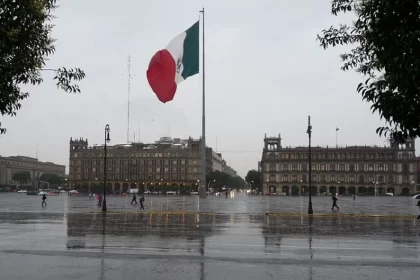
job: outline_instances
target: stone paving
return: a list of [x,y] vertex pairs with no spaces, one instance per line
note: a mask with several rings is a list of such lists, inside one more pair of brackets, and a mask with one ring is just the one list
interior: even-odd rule
[[87,197],[67,196],[47,197],[48,206],[42,209],[40,197],[15,194],[0,194],[0,279],[102,279],[215,279],[241,280],[246,279],[306,279],[317,280],[340,279],[417,279],[420,272],[420,221],[412,217],[418,213],[417,200],[404,197],[361,197],[353,201],[351,197],[340,197],[340,211],[331,212],[331,197],[314,197],[314,211],[325,216],[307,216],[307,197],[249,197],[241,194],[227,199],[213,197],[201,200],[196,197],[146,197],[146,212],[140,212],[139,207],[130,205],[130,197],[109,197],[109,212],[104,214]]

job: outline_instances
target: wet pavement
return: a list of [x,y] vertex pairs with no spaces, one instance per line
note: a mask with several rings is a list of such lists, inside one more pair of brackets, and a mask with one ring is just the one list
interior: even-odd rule
[[314,211],[325,216],[307,217],[307,197],[249,197],[241,194],[228,199],[213,197],[203,200],[193,197],[170,197],[146,196],[146,212],[140,212],[137,206],[131,206],[127,197],[108,197],[109,213],[103,214],[88,197],[67,196],[47,197],[48,206],[42,209],[40,197],[15,194],[0,194],[0,279],[209,279],[260,279],[417,279],[420,272],[420,221],[409,215],[418,215],[417,200],[403,197],[358,197],[354,202],[350,196],[339,199],[340,211],[331,212],[331,197],[314,197]]

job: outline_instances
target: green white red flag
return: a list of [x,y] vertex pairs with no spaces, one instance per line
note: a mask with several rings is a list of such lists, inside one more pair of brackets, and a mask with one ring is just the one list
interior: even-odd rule
[[175,94],[177,89],[177,85],[189,77],[199,73],[199,21],[198,21],[185,31],[177,36],[169,43],[165,49],[157,51],[150,61],[147,73],[147,78],[150,86],[160,101],[164,103],[173,100]]

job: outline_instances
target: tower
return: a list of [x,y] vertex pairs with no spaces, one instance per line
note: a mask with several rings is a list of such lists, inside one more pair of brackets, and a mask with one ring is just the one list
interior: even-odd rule
[[69,187],[74,188],[76,184],[80,183],[82,179],[83,165],[83,151],[88,148],[88,139],[84,140],[83,138],[75,139],[71,138],[69,145],[69,182],[68,180]]
[[266,133],[264,139],[264,151],[278,151],[282,148],[281,143],[282,137],[281,139],[281,134],[278,135],[278,137],[267,137]]
[[87,138],[85,141],[83,138],[75,139],[71,138],[70,141],[70,147],[69,145],[70,150],[70,154],[71,154],[80,150],[84,150],[88,148],[88,142]]

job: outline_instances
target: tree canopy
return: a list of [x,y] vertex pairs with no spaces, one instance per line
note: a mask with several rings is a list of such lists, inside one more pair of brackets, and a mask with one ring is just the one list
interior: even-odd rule
[[40,176],[40,181],[44,181],[47,182],[52,185],[58,185],[64,183],[64,177],[54,174],[44,173]]
[[379,127],[376,132],[380,135],[389,133],[396,140],[402,144],[408,137],[420,137],[420,51],[420,2],[416,0],[395,0],[391,1],[377,0],[332,0],[332,15],[353,12],[356,16],[356,20],[351,25],[341,24],[337,27],[332,26],[328,29],[322,31],[322,36],[318,35],[321,46],[325,48],[341,45],[350,45],[354,48],[349,52],[341,55],[342,65],[342,70],[354,69],[368,78],[365,82],[359,83],[357,90],[365,101],[372,103],[371,110],[379,113],[380,117],[385,120],[387,126]]
[[[50,69],[45,68],[47,58],[55,52],[54,40],[51,36],[53,25],[50,23],[53,18],[53,13],[57,6],[55,0],[16,0],[14,1],[0,1],[0,36],[1,40],[0,49],[0,111],[1,115],[14,116],[21,107],[20,102],[29,97],[29,93],[21,90],[21,86],[26,84],[37,85],[43,82],[41,75],[41,71],[53,71],[55,74],[56,86],[67,92],[80,92],[79,86],[71,81],[80,81],[85,77],[85,73],[79,68],[69,69],[64,68]],[[0,134],[6,133],[6,129],[1,127],[0,121]]]
[[31,180],[31,176],[30,172],[26,171],[17,171],[19,172],[15,172],[12,176],[12,180],[16,182],[18,182],[22,184],[26,184],[27,182]]
[[262,181],[262,173],[254,169],[253,170],[249,170],[245,178],[245,181],[251,185],[251,189],[257,188],[261,187]]
[[245,183],[243,179],[239,176],[232,176],[224,172],[216,171],[212,171],[209,175],[208,173],[206,180],[206,181],[208,185],[210,181],[210,187],[216,188],[217,189],[221,189],[222,187],[231,188],[236,188],[241,189],[245,187]]

